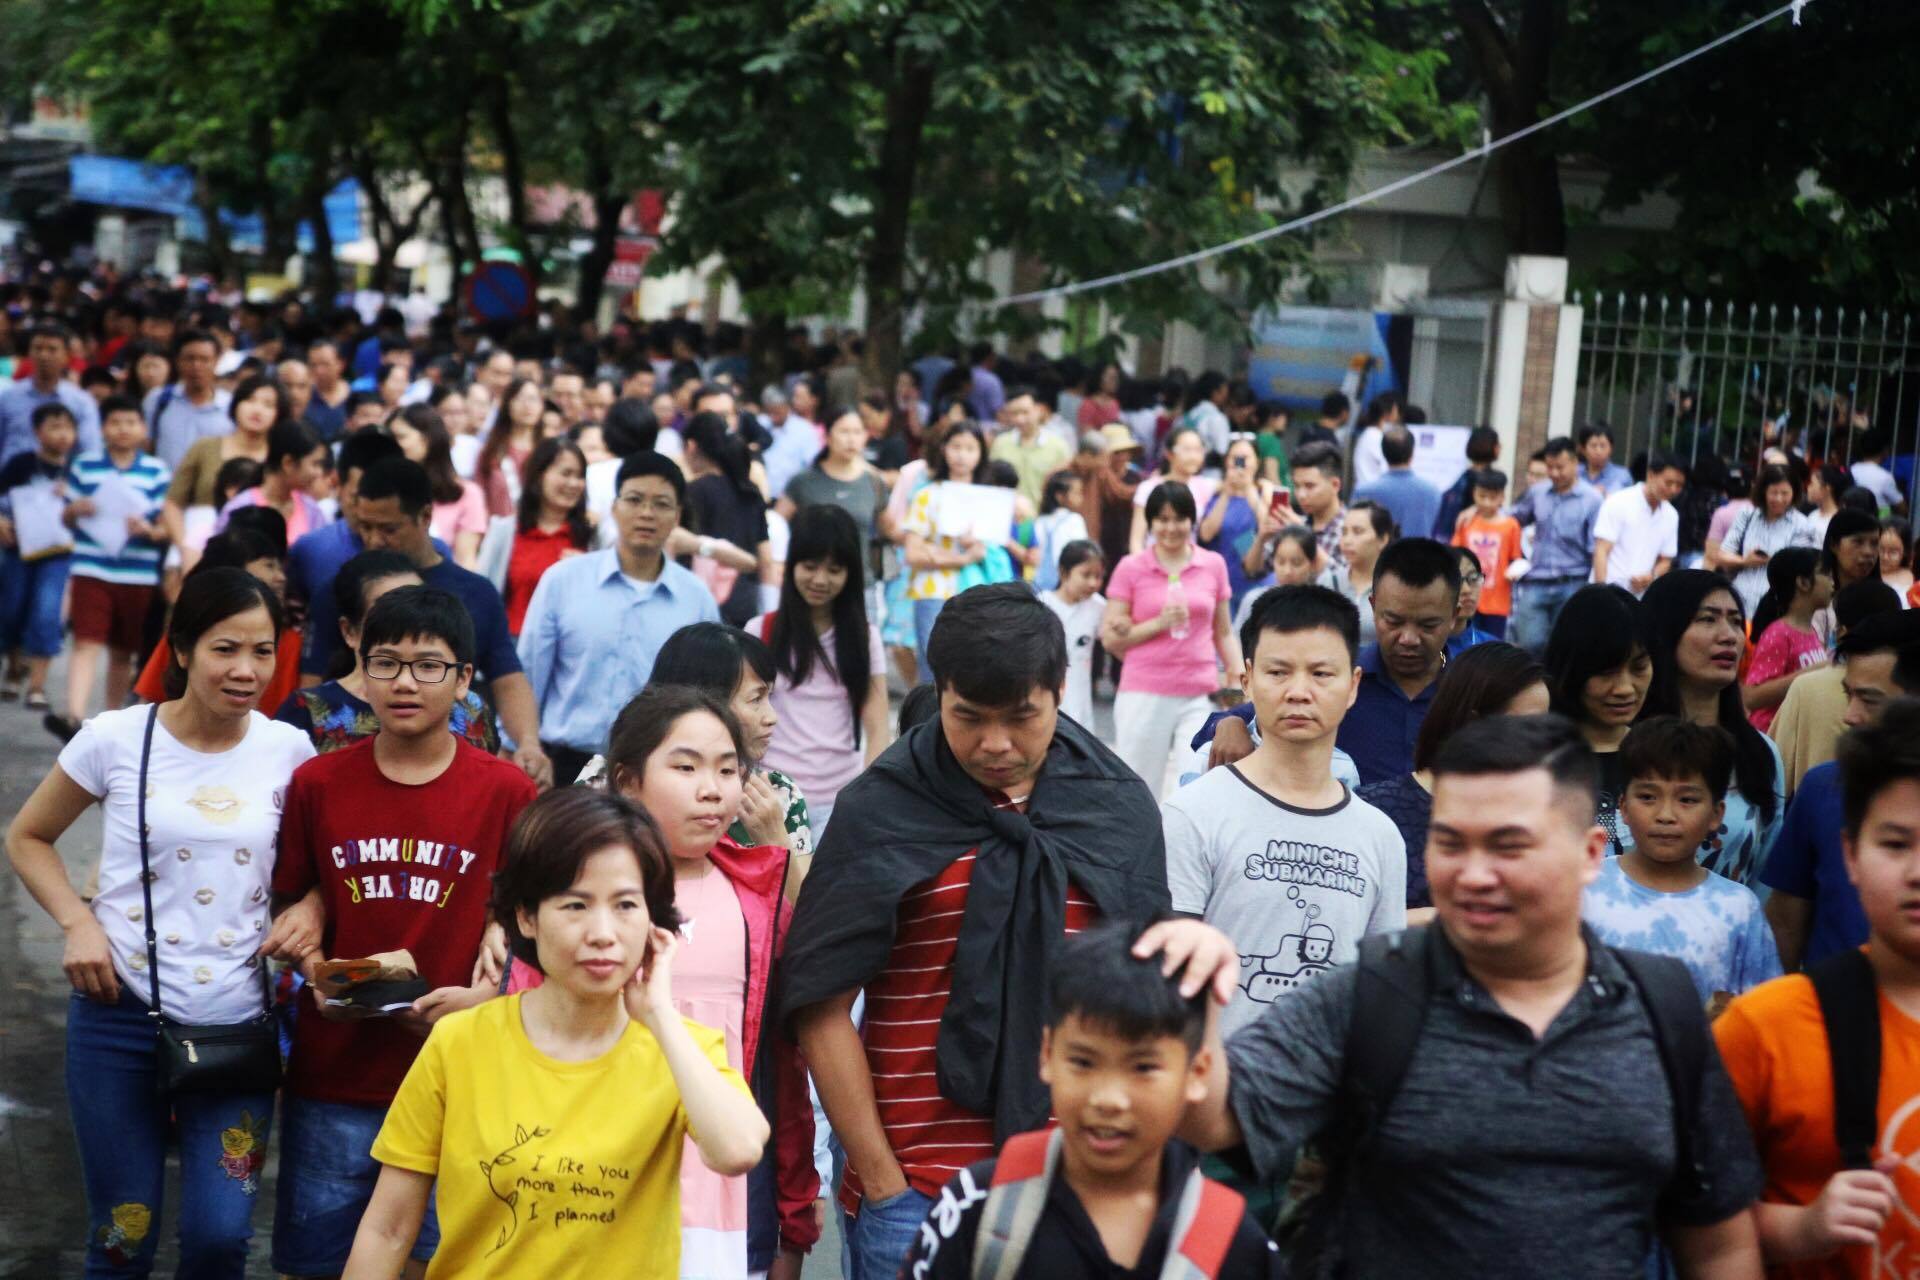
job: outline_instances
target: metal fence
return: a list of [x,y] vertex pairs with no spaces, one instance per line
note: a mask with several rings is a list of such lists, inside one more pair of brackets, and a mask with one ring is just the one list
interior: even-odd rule
[[1896,455],[1915,451],[1920,397],[1920,341],[1909,316],[1851,308],[1718,302],[1605,292],[1572,297],[1584,310],[1575,404],[1576,421],[1610,425],[1622,458],[1651,447],[1671,448],[1690,461],[1704,452],[1752,465],[1763,444],[1779,443],[1849,462],[1869,429],[1887,431]]

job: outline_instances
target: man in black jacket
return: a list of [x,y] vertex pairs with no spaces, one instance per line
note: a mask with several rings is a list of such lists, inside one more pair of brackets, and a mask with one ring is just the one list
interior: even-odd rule
[[[991,1155],[1001,1139],[1045,1124],[1049,1098],[1036,1070],[1046,1013],[1042,978],[1062,938],[1102,918],[1151,916],[1169,909],[1161,825],[1150,791],[1091,731],[1057,715],[1066,668],[1065,636],[1057,619],[1023,584],[975,587],[947,602],[933,630],[927,655],[940,696],[940,716],[908,732],[843,793],[799,900],[783,962],[782,1017],[789,1019],[849,1163],[842,1201],[851,1216],[847,1244],[853,1280],[892,1280],[935,1196],[956,1171]],[[861,991],[866,997],[864,1044],[851,1012]]]

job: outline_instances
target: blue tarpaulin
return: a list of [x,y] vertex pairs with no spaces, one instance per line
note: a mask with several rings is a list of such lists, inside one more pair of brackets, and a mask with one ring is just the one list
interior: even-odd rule
[[[191,239],[204,239],[205,225],[193,201],[194,181],[191,171],[183,166],[153,165],[118,157],[79,154],[70,159],[71,196],[77,201],[167,214],[182,219],[182,234]],[[324,199],[328,224],[336,245],[361,239],[358,186],[352,179],[343,179]],[[264,245],[264,230],[261,216],[222,210],[221,219],[235,248],[257,248]],[[302,251],[312,248],[311,227],[303,220],[297,232],[297,245]]]

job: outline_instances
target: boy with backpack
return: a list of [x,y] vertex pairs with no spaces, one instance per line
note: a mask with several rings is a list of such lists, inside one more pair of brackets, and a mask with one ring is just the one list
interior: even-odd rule
[[1876,723],[1854,730],[1839,743],[1844,859],[1870,929],[1865,948],[1843,950],[1814,964],[1806,973],[1774,981],[1734,1001],[1714,1027],[1720,1050],[1759,1147],[1767,1185],[1756,1215],[1765,1260],[1784,1276],[1865,1277],[1909,1274],[1920,1251],[1920,1191],[1910,1167],[1916,1098],[1920,1098],[1920,838],[1920,700],[1892,702]]
[[[1180,1134],[1208,1151],[1245,1147],[1258,1176],[1285,1176],[1301,1143],[1314,1138],[1331,1170],[1288,1260],[1294,1276],[1522,1278],[1640,1275],[1655,1235],[1671,1249],[1682,1276],[1757,1276],[1761,1264],[1750,1207],[1762,1188],[1760,1171],[1690,977],[1676,960],[1609,948],[1580,924],[1581,891],[1597,872],[1608,838],[1596,822],[1598,779],[1594,758],[1573,725],[1559,718],[1491,716],[1455,732],[1436,756],[1427,861],[1436,925],[1363,941],[1357,963],[1332,969],[1268,1009],[1227,1043]],[[1234,943],[1199,920],[1173,920],[1150,927],[1134,948],[1185,974],[1181,990],[1227,1002],[1240,974]]]
[[1129,954],[1136,928],[1116,921],[1069,938],[1049,971],[1050,1020],[1042,1041],[1039,1064],[1059,1125],[1009,1137],[995,1158],[970,1164],[948,1182],[918,1233],[901,1273],[908,1280],[1101,1280],[1119,1274],[1202,1280],[1265,1280],[1282,1275],[1276,1250],[1248,1215],[1240,1194],[1203,1176],[1193,1149],[1172,1139],[1188,1104],[1204,1097],[1211,1051],[1203,1047],[1207,1017],[1205,997],[1184,995],[1152,963]]

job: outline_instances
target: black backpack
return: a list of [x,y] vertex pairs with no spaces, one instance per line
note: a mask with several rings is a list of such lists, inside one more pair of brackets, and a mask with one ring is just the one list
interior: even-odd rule
[[[1323,1188],[1306,1203],[1291,1207],[1274,1234],[1288,1254],[1291,1274],[1300,1277],[1336,1278],[1347,1273],[1341,1247],[1343,1207],[1364,1154],[1402,1084],[1420,1037],[1432,985],[1435,948],[1445,945],[1436,927],[1365,937],[1359,947],[1353,1018],[1347,1039],[1335,1121],[1313,1140],[1327,1169]],[[1694,1193],[1706,1187],[1708,1174],[1699,1161],[1690,1126],[1711,1048],[1705,1011],[1689,972],[1678,959],[1608,947],[1627,972],[1646,1008],[1673,1103],[1676,1147],[1675,1175]]]
[[1864,951],[1849,949],[1811,966],[1806,972],[1813,985],[1826,1029],[1832,1074],[1835,1135],[1844,1169],[1871,1169],[1871,1151],[1876,1134],[1881,1052],[1881,1028],[1876,977]]

